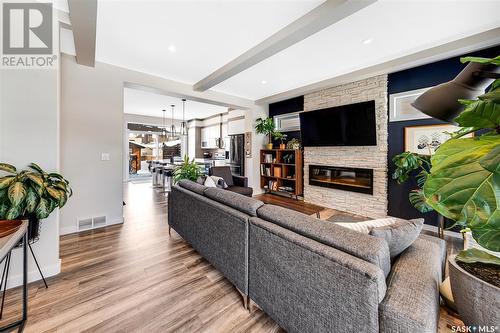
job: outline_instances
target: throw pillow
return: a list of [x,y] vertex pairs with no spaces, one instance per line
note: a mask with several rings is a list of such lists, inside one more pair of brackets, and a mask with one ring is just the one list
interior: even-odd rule
[[413,243],[419,235],[423,227],[424,219],[419,219],[407,220],[399,219],[396,223],[371,229],[369,233],[371,235],[380,238],[385,239],[389,246],[389,250],[391,259],[395,258]]
[[215,182],[212,177],[206,177],[204,184],[207,187],[217,187]]
[[214,181],[217,186],[217,187],[222,188],[227,188],[228,186],[225,181],[224,178],[211,175],[213,176],[210,176]]
[[357,231],[362,233],[369,234],[370,230],[377,227],[381,227],[393,224],[397,222],[398,218],[393,217],[389,217],[387,218],[377,219],[359,222],[345,223],[340,222],[334,224],[350,229]]

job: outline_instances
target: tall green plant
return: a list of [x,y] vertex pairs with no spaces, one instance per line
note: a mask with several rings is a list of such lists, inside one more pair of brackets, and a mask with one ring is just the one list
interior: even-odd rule
[[275,124],[273,118],[268,117],[270,118],[259,118],[255,121],[257,122],[255,126],[256,132],[259,134],[263,134],[268,136],[269,142],[270,143],[272,143],[272,137],[275,132]]
[[409,202],[419,211],[423,213],[429,212],[434,210],[426,202],[422,188],[426,180],[429,173],[428,171],[431,167],[430,162],[430,156],[422,155],[410,152],[404,152],[395,156],[392,160],[396,167],[395,171],[393,173],[392,178],[401,184],[407,181],[410,177],[414,177],[418,187],[409,192]]
[[57,207],[62,208],[72,194],[72,190],[67,180],[57,173],[48,173],[43,170],[35,163],[31,163],[27,169],[18,171],[14,166],[6,163],[0,163],[0,171],[3,171],[6,175],[0,178],[0,220],[4,219],[8,220],[33,218],[42,219],[47,218]]
[[184,159],[182,164],[176,167],[174,171],[174,182],[176,183],[183,179],[187,179],[193,181],[197,181],[202,174],[200,168],[193,158],[190,162],[188,155],[184,155]]

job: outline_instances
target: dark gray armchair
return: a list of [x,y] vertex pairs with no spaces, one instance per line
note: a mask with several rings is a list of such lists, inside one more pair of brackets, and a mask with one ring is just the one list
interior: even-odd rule
[[215,176],[223,178],[228,187],[224,189],[234,192],[251,197],[253,193],[253,189],[250,187],[248,187],[248,181],[247,177],[233,175],[229,166],[214,166],[209,169],[209,176]]

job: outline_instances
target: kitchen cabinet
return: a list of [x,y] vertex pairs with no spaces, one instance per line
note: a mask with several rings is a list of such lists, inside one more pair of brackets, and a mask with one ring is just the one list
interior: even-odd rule
[[204,148],[209,149],[213,149],[218,148],[218,143],[220,139],[220,125],[215,125],[209,126],[201,129],[201,147]]

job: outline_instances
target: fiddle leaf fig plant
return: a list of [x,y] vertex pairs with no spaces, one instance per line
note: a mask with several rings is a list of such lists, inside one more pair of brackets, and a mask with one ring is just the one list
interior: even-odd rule
[[30,164],[27,169],[18,171],[15,166],[5,163],[0,163],[0,171],[6,174],[0,180],[0,220],[4,219],[8,220],[32,218],[41,219],[47,218],[57,207],[62,208],[66,203],[68,198],[72,196],[72,190],[67,180],[61,175],[57,173],[47,173],[35,163]]
[[[473,100],[459,100],[465,106],[463,111],[455,120],[461,129],[451,135],[449,140],[440,145],[430,160],[419,155],[407,152],[398,155],[392,160],[397,167],[392,177],[400,183],[407,180],[410,175],[415,175],[419,188],[412,191],[409,197],[410,201],[419,211],[424,212],[433,210],[454,222],[465,230],[470,230],[477,243],[489,251],[500,252],[500,79],[496,79],[486,93]],[[461,58],[462,63],[470,61],[500,65],[500,56],[492,59],[471,57]],[[465,139],[463,136],[470,133],[475,133],[475,137]]]
[[[464,110],[456,119],[458,125],[475,132],[481,129],[483,133],[473,138],[463,138],[465,131],[442,144],[431,158],[431,168],[423,187],[423,192],[427,204],[444,216],[454,221],[463,228],[469,228],[478,244],[489,250],[496,252],[500,251],[500,78],[493,82],[488,92],[480,96],[475,100],[460,101],[467,106]],[[471,61],[498,64],[499,57],[492,59],[463,58],[462,62]]]

